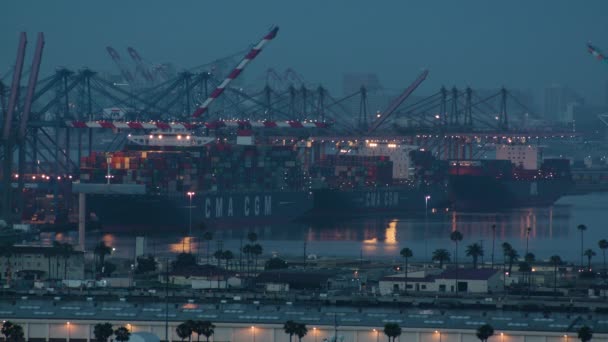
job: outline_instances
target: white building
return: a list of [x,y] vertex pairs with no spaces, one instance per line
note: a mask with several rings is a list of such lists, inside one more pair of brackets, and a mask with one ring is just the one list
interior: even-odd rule
[[533,145],[497,145],[496,150],[496,159],[501,160],[509,160],[517,166],[522,166],[526,170],[536,170],[538,167],[538,147]]
[[[503,290],[503,277],[499,270],[493,269],[454,269],[445,270],[439,273],[430,271],[423,271],[408,273],[407,282],[407,290],[414,292],[429,292],[436,293],[455,292],[456,282],[458,285],[458,292],[463,293],[482,293],[499,292]],[[382,295],[387,295],[404,292],[406,287],[406,280],[403,274],[399,274],[385,277],[379,281],[379,290]]]

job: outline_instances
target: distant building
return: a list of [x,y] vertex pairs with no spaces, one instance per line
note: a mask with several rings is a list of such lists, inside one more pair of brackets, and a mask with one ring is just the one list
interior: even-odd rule
[[568,122],[572,122],[573,119],[568,111],[568,106],[573,103],[578,104],[584,104],[584,99],[571,89],[567,87],[556,84],[546,88],[544,96],[544,116],[545,120],[564,123]]
[[[240,278],[236,277],[235,273],[212,265],[200,265],[198,266],[181,270],[174,270],[169,273],[169,282],[174,285],[180,285],[190,287],[194,289],[207,289],[232,288],[241,287],[242,283]],[[161,273],[159,276],[159,280],[165,282],[165,276]]]
[[45,280],[49,279],[70,280],[80,280],[84,279],[84,252],[80,251],[73,251],[68,254],[64,254],[59,248],[38,246],[28,246],[14,245],[10,257],[4,256],[0,257],[0,273],[3,280],[16,280],[20,279],[33,280]]
[[574,131],[585,134],[585,136],[595,139],[605,139],[606,137],[607,126],[599,117],[599,115],[608,113],[608,105],[604,106],[590,105],[576,103],[572,103],[568,105],[566,116],[572,119]]
[[496,150],[496,159],[501,160],[510,160],[514,164],[521,167],[526,170],[534,170],[538,168],[538,147],[531,145],[497,145]]
[[406,179],[410,177],[410,172],[411,162],[409,154],[412,151],[417,149],[416,146],[393,143],[366,143],[366,145],[359,150],[359,155],[370,156],[387,156],[393,163],[393,169],[392,174],[394,179]]
[[345,284],[344,277],[339,275],[334,272],[326,271],[318,271],[314,270],[308,271],[284,270],[279,270],[275,271],[266,271],[259,274],[255,281],[257,286],[262,287],[268,291],[309,290],[320,290],[341,289],[345,288]]
[[[459,293],[489,293],[502,291],[503,287],[503,275],[499,270],[486,268],[478,269],[447,269],[441,272],[423,271],[408,273],[407,284],[407,291],[416,292],[447,293],[451,293],[455,292],[455,287],[457,283]],[[379,290],[382,295],[389,295],[395,293],[400,293],[406,291],[406,279],[403,273],[382,278],[379,283]]]

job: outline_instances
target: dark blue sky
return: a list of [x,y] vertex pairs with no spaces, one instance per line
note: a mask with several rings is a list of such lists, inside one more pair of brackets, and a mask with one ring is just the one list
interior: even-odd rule
[[0,10],[0,73],[4,74],[14,62],[18,33],[24,30],[29,33],[31,49],[36,31],[45,31],[47,39],[43,68],[47,74],[59,65],[75,68],[85,66],[99,70],[114,70],[114,66],[103,47],[110,44],[126,56],[126,46],[135,46],[147,61],[170,62],[182,67],[198,65],[245,48],[266,33],[272,23],[282,27],[277,37],[255,61],[245,76],[252,81],[270,66],[280,70],[291,66],[311,82],[321,82],[340,94],[342,74],[350,71],[376,72],[386,88],[404,88],[422,68],[429,68],[432,73],[419,92],[432,93],[443,84],[484,88],[504,86],[533,90],[538,96],[546,85],[557,83],[571,86],[592,102],[601,102],[608,77],[608,66],[592,59],[584,47],[588,39],[608,51],[608,0],[569,1],[561,0],[382,1],[121,1],[38,1],[17,0],[2,2]]

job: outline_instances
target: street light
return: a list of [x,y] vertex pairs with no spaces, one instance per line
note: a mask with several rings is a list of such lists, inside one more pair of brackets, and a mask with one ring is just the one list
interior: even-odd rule
[[255,327],[253,326],[251,326],[252,332],[253,342],[255,342]]
[[317,342],[317,329],[318,328],[314,327],[313,328],[314,341]]
[[435,330],[435,333],[438,334],[439,338],[439,342],[441,342],[442,338],[441,333],[440,331]]
[[69,321],[66,323],[67,327],[68,336],[67,341],[69,342],[70,340],[70,323]]
[[373,330],[376,334],[376,342],[380,341],[379,340],[379,331],[377,329],[373,329]]
[[189,253],[191,253],[191,246],[192,240],[191,242],[192,236],[192,198],[195,194],[195,192],[189,191],[187,194],[189,198]]
[[429,201],[431,197],[430,195],[426,195],[425,198],[425,216],[427,215],[428,211],[428,201]]

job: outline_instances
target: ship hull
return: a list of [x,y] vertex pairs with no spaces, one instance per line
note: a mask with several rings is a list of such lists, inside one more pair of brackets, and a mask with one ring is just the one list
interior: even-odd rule
[[447,187],[442,185],[425,187],[403,187],[395,186],[386,188],[341,190],[337,189],[320,189],[314,191],[314,206],[308,218],[318,218],[334,216],[365,216],[373,214],[394,214],[423,213],[434,208],[443,208],[448,206]]
[[469,175],[451,175],[449,179],[449,196],[453,209],[464,211],[485,211],[524,207],[551,206],[561,197],[569,191],[572,186],[572,181],[568,179],[515,180],[498,179],[489,176]]
[[94,221],[98,221],[102,230],[108,232],[125,232],[134,231],[141,232],[154,231],[158,232],[169,231],[189,232],[190,226],[199,230],[201,226],[208,228],[217,228],[276,223],[286,223],[301,217],[312,208],[312,196],[306,192],[296,192],[269,191],[267,192],[241,192],[196,194],[192,199],[192,204],[187,196],[133,195],[101,195],[93,194],[87,195],[87,212]]

